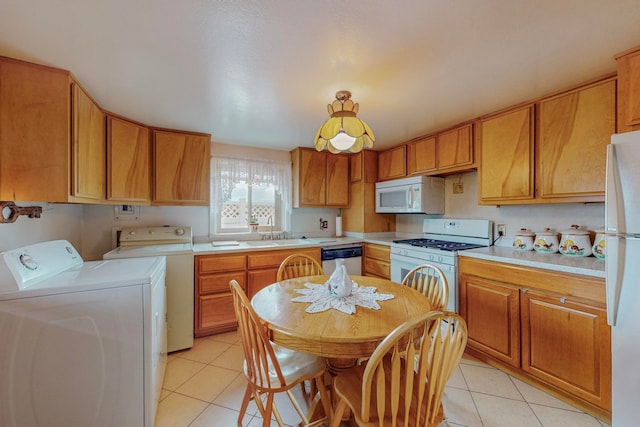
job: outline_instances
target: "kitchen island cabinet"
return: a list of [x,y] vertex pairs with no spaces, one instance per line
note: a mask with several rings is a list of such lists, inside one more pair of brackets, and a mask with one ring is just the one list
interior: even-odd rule
[[180,205],[209,206],[210,149],[211,135],[207,134],[161,129],[152,129],[153,171],[153,205]]
[[0,56],[0,154],[0,200],[23,201],[42,201],[64,203],[101,203],[105,197],[105,135],[104,114],[68,71],[7,58]]
[[308,255],[321,262],[320,247],[300,249],[256,250],[249,252],[241,252],[199,255],[195,255],[195,315],[194,336],[200,337],[237,329],[237,323],[233,307],[233,297],[229,287],[229,281],[233,279],[237,281],[250,298],[261,289],[275,282],[279,266],[286,257],[294,253]]
[[349,168],[350,160],[348,156],[343,154],[333,154],[326,151],[319,152],[314,149],[299,147],[291,151],[293,186],[293,208],[332,207],[336,208],[349,207],[350,203],[350,175]]
[[606,322],[604,287],[603,279],[460,256],[460,312],[467,322],[470,334],[466,352],[533,384],[610,423],[611,411],[611,334]]

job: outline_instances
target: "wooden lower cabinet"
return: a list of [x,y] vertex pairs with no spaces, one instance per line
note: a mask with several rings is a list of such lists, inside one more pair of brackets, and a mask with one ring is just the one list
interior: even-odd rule
[[466,351],[482,360],[534,385],[607,422],[611,421],[611,333],[606,321],[606,311],[603,279],[463,257],[460,257],[460,312],[467,322],[469,337]]
[[294,253],[303,253],[311,256],[320,261],[320,248],[305,248],[307,249],[291,250],[255,251],[243,253],[236,253],[197,255],[195,259],[195,315],[194,336],[199,337],[235,330],[237,325],[233,304],[233,298],[229,286],[229,280],[236,280],[250,298],[259,290],[276,281],[276,276],[279,265],[286,257]]
[[368,243],[363,243],[363,276],[371,276],[378,277],[389,280],[390,278],[390,246]]

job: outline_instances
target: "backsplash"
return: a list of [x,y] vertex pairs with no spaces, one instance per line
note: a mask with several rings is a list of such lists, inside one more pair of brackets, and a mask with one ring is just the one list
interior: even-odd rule
[[[510,243],[515,233],[522,228],[527,228],[533,231],[539,231],[547,227],[559,231],[567,229],[573,224],[579,225],[584,229],[592,231],[604,227],[604,203],[572,203],[517,205],[507,205],[499,207],[491,206],[480,206],[477,202],[477,173],[473,172],[447,177],[445,181],[445,214],[433,217],[442,217],[480,219],[488,219],[494,221],[494,239],[497,234],[495,227],[497,223],[506,225],[506,235],[503,243]],[[422,221],[427,215],[410,215],[396,215],[396,232],[422,233]],[[453,194],[453,184],[459,182],[463,183],[464,193],[460,194]]]

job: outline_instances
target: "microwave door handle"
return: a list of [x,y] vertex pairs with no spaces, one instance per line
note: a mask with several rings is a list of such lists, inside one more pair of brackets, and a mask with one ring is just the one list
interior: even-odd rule
[[408,206],[409,208],[413,208],[414,200],[414,194],[413,187],[409,187],[408,192]]

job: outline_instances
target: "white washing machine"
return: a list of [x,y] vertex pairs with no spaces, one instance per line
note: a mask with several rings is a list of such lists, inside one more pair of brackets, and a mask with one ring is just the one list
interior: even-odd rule
[[165,280],[165,257],[85,262],[69,242],[58,239],[0,253],[0,425],[16,427],[47,426],[114,426],[153,426],[166,365]]
[[150,227],[122,228],[116,243],[118,247],[103,255],[103,259],[115,259],[156,256],[166,256],[167,319],[167,351],[171,352],[193,347],[194,323],[194,256],[191,227],[166,226]]

